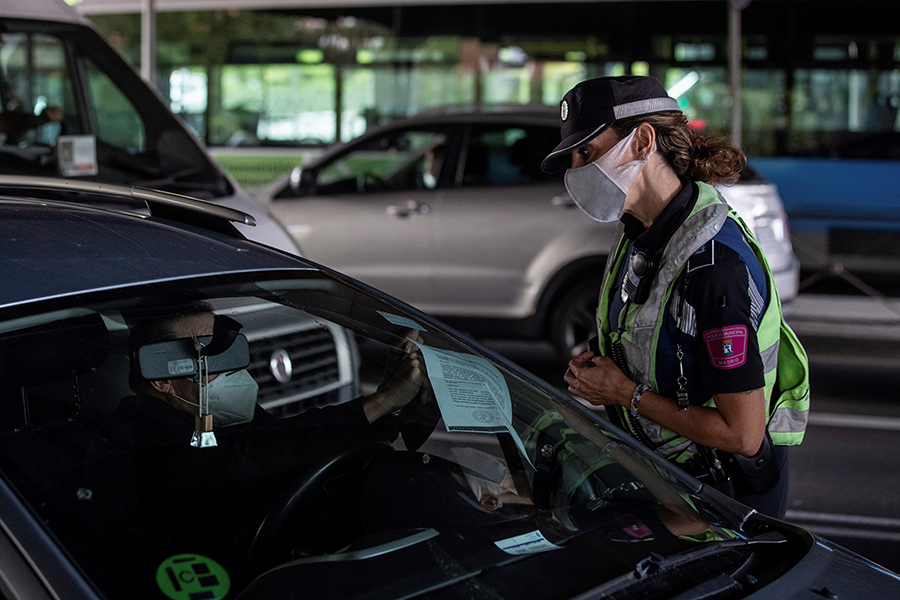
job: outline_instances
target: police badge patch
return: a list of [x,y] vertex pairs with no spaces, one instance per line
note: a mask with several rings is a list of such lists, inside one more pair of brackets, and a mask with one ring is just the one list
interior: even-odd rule
[[714,329],[705,331],[702,336],[705,343],[712,366],[717,369],[725,370],[739,367],[746,364],[749,332],[748,328],[744,324]]

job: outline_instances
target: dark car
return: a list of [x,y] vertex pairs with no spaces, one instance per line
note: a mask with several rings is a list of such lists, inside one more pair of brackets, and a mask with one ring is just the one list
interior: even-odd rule
[[[711,598],[875,600],[900,597],[898,576],[798,527],[759,514],[691,478],[578,402],[416,309],[322,266],[243,239],[231,222],[251,222],[243,213],[188,198],[128,189],[65,189],[64,183],[19,179],[0,190],[0,522],[0,594],[9,598],[151,598],[190,599],[355,598],[664,599]],[[141,378],[164,385],[249,371],[261,391],[269,385],[276,398],[295,372],[328,374],[335,360],[350,371],[353,395],[316,395],[316,402],[288,402],[298,409],[275,416],[258,407],[250,423],[208,426],[141,392]],[[428,375],[412,404],[369,425],[354,397],[381,393],[416,356]],[[198,313],[215,321],[209,337],[192,327],[186,337],[149,343],[147,322]],[[123,195],[144,200],[150,216],[109,208]],[[304,332],[303,341],[291,350],[280,341],[282,332]]]
[[[552,175],[541,172],[540,162],[559,141],[559,110],[545,106],[488,106],[436,109],[378,127],[347,143],[336,145],[256,193],[297,242],[304,255],[368,283],[479,337],[529,338],[550,340],[564,361],[585,349],[589,333],[596,331],[595,313],[604,263],[615,238],[616,223],[599,223],[578,210],[565,188],[562,172]],[[777,189],[748,168],[739,184],[720,187],[725,198],[746,221],[761,245],[772,269],[782,304],[786,309],[797,295],[799,266],[792,249],[785,211]]]

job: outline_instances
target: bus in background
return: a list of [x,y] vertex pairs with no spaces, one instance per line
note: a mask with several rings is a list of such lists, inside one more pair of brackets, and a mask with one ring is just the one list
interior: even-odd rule
[[[772,46],[754,45],[752,36],[746,42],[742,87],[743,146],[754,169],[777,186],[789,217],[793,246],[802,266],[801,289],[821,281],[842,278],[862,292],[895,293],[900,272],[900,123],[900,38],[868,34],[812,35],[804,53],[795,49],[790,59],[774,52]],[[701,126],[726,123],[730,104],[726,70],[721,67],[666,68],[667,86],[679,96],[684,109]],[[716,51],[701,44],[684,44],[678,52],[698,56]]]

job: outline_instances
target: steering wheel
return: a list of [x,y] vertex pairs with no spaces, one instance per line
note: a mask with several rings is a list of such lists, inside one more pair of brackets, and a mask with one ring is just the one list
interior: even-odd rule
[[298,532],[297,525],[303,522],[303,515],[309,520],[312,516],[311,511],[321,501],[323,485],[341,475],[363,470],[373,458],[395,451],[393,447],[386,439],[373,437],[359,437],[310,465],[288,491],[271,508],[258,529],[250,546],[246,562],[248,574],[252,577],[275,565],[290,558],[295,539],[289,534]]

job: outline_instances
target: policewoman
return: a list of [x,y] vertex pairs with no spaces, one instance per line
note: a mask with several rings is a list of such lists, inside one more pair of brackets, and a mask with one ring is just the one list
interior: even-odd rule
[[560,105],[562,142],[541,163],[547,173],[566,168],[565,185],[576,204],[596,221],[621,223],[604,274],[599,301],[597,352],[585,352],[570,361],[565,377],[570,392],[594,405],[604,405],[613,421],[664,457],[679,464],[695,476],[764,513],[780,518],[784,516],[788,479],[787,447],[802,442],[808,414],[809,393],[806,354],[784,321],[772,273],[759,246],[745,224],[710,183],[736,183],[746,160],[744,154],[725,140],[708,137],[692,128],[676,103],[654,77],[603,77],[581,82],[566,94]]

